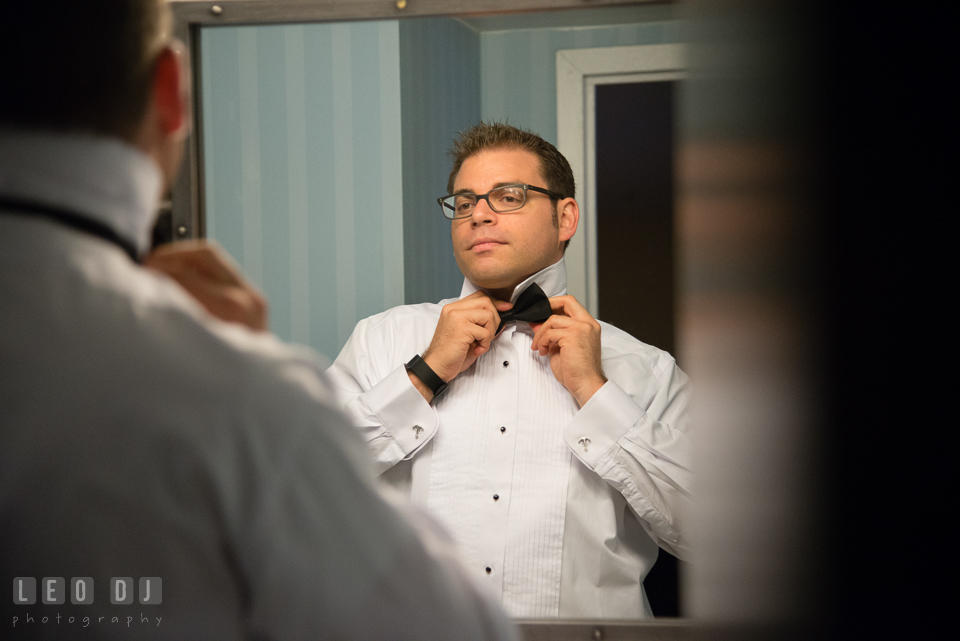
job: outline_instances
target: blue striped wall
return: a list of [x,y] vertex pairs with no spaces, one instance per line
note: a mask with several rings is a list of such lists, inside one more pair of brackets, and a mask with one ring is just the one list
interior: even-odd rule
[[404,234],[405,295],[408,303],[435,301],[459,295],[463,279],[453,257],[449,223],[442,215],[435,199],[445,194],[451,161],[447,153],[457,132],[472,126],[480,118],[480,34],[459,21],[450,19],[414,19],[400,22],[401,82],[403,122]]
[[208,28],[201,32],[202,93],[207,237],[217,241],[238,261],[246,274],[265,291],[271,305],[271,329],[282,338],[306,344],[333,358],[360,319],[404,302],[400,87],[398,23],[376,22],[277,26]]

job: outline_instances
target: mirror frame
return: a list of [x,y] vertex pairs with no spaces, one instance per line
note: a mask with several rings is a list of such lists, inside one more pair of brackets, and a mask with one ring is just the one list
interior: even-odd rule
[[[183,42],[188,51],[192,74],[193,103],[192,107],[193,127],[187,138],[185,156],[178,179],[170,194],[170,203],[174,241],[205,237],[202,95],[201,89],[200,28],[221,25],[244,25],[397,19],[419,17],[475,17],[492,14],[522,13],[657,4],[673,4],[674,0],[282,0],[167,0],[173,14],[173,35]],[[630,621],[595,620],[516,620],[525,641],[557,641],[599,639],[628,641],[642,639],[678,640],[692,638],[693,623],[686,619],[665,618]]]

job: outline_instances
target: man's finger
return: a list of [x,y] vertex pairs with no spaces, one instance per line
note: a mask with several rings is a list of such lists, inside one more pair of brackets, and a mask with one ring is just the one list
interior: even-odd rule
[[483,290],[479,290],[469,295],[464,297],[458,301],[451,304],[461,303],[468,300],[476,299],[485,297],[489,299],[489,294]]
[[546,355],[546,350],[548,350],[552,344],[558,344],[560,340],[564,335],[564,330],[556,328],[547,328],[541,335],[534,349],[537,349],[542,355]]
[[239,285],[244,285],[244,280],[238,268],[232,262],[228,255],[218,249],[217,246],[207,241],[184,241],[179,243],[160,246],[143,259],[145,266],[169,273],[173,269],[189,269],[206,275],[211,278],[221,282]]
[[592,316],[580,302],[576,298],[571,295],[564,295],[566,296],[552,297],[548,299],[550,303],[552,311],[556,314],[562,314],[569,317],[580,320],[594,320]]
[[238,270],[234,269],[225,256],[210,246],[205,246],[192,253],[190,257],[199,268],[213,277],[224,282],[228,282],[234,284],[240,284],[243,280]]
[[478,299],[478,304],[484,309],[490,310],[494,317],[497,325],[499,325],[500,319],[500,312],[504,312],[507,311],[513,307],[512,303],[493,298],[484,292],[483,293],[487,295]]
[[545,332],[549,331],[550,328],[554,326],[552,321],[558,317],[552,314],[547,320],[542,323],[537,324],[537,326],[534,330],[534,336],[532,342],[531,349],[535,350],[539,349],[539,344]]
[[483,328],[490,332],[491,336],[499,324],[499,316],[494,309],[485,308],[475,308],[462,310],[458,311],[462,318],[474,326]]
[[248,292],[236,287],[224,287],[220,285],[213,284],[207,280],[197,277],[178,279],[179,283],[214,316],[229,322],[237,322],[259,331],[266,330],[265,319],[261,309],[262,303]]
[[532,349],[538,349],[538,344],[546,332],[555,329],[564,330],[584,321],[574,319],[566,316],[552,315],[535,329],[535,333],[533,338]]
[[488,339],[484,339],[476,342],[475,343],[472,351],[473,355],[478,357],[490,350],[491,341]]
[[204,242],[185,242],[176,246],[162,246],[146,257],[144,261],[145,266],[169,277],[178,283],[215,317],[230,322],[238,322],[258,331],[265,331],[267,327],[267,303],[261,293],[245,281],[239,271],[234,268],[228,256],[214,246]]
[[545,356],[556,350],[559,350],[560,346],[559,343],[566,335],[565,330],[555,328],[545,332],[538,344],[537,349],[541,356]]
[[477,304],[486,306],[489,302],[490,307],[501,308],[501,304],[506,305],[505,309],[512,307],[512,303],[493,298],[487,291],[479,290],[451,304],[452,305],[464,305],[468,306],[472,304]]
[[471,334],[475,342],[484,345],[489,345],[493,337],[493,332],[486,326],[476,324],[471,327]]
[[454,310],[488,310],[491,314],[495,322],[495,326],[499,326],[500,320],[499,312],[508,310],[512,308],[514,304],[504,301],[493,299],[487,292],[479,291],[447,306]]

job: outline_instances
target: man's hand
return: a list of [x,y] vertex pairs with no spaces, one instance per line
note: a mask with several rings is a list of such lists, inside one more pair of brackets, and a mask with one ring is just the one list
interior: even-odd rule
[[[478,357],[489,350],[500,322],[499,312],[508,310],[513,306],[509,302],[494,300],[487,292],[479,291],[454,303],[446,305],[441,311],[440,318],[431,343],[422,358],[441,379],[448,382],[472,365]],[[411,379],[427,400],[432,400],[432,394],[422,385],[418,385],[419,380],[411,373]]]
[[159,247],[144,259],[144,266],[165,274],[177,282],[201,304],[211,315],[228,322],[240,323],[256,331],[267,331],[267,302],[263,295],[244,279],[239,270],[225,253],[214,245],[203,241],[187,241]]
[[535,332],[531,349],[539,350],[540,356],[549,356],[552,371],[557,380],[568,389],[581,407],[606,383],[601,364],[601,326],[572,295],[549,298],[553,314],[543,324],[532,326]]

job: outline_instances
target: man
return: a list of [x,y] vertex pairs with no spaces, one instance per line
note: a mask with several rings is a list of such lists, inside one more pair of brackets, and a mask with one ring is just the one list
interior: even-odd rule
[[134,262],[146,249],[158,202],[177,172],[187,128],[188,98],[184,62],[168,35],[169,14],[160,0],[35,0],[16,4],[0,22],[0,360],[0,578],[12,590],[3,601],[2,638],[337,639],[514,638],[513,625],[454,560],[451,545],[414,512],[389,505],[379,494],[360,440],[330,406],[331,392],[313,353],[282,344],[269,334],[216,320],[187,294],[189,290],[215,312],[263,328],[263,303],[210,249],[167,250],[146,261],[183,282],[185,287]]
[[[570,165],[554,147],[537,136],[506,125],[482,123],[462,134],[454,149],[454,163],[442,207],[450,222],[454,254],[465,279],[460,298],[433,304],[401,306],[361,321],[329,372],[345,406],[372,449],[384,481],[402,488],[449,526],[474,572],[499,593],[512,616],[634,618],[652,615],[641,583],[657,557],[658,545],[684,558],[689,548],[681,526],[682,510],[691,497],[687,432],[688,381],[669,355],[593,318],[567,290],[563,252],[580,219]],[[537,298],[536,286],[550,299],[521,314],[518,310]]]

